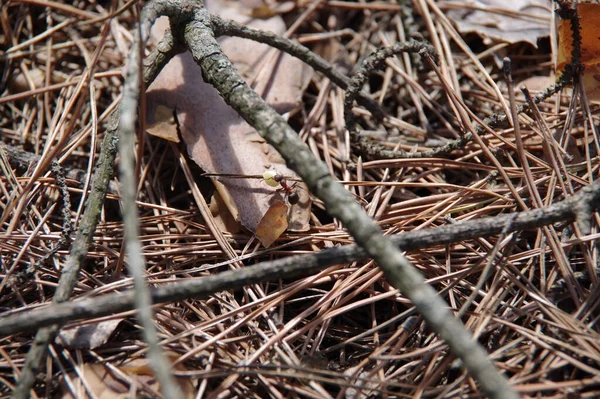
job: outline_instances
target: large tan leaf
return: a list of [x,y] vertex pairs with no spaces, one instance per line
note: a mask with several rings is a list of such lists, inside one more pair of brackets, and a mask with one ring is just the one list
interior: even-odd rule
[[527,42],[537,47],[537,39],[544,37],[548,37],[550,33],[550,24],[552,13],[552,5],[551,0],[469,0],[465,1],[446,1],[439,3],[439,7],[447,11],[447,16],[454,21],[459,31],[463,33],[473,32],[485,37],[504,42],[514,43],[519,42]]
[[[203,82],[199,68],[188,53],[179,56],[171,61],[148,90],[148,113],[151,119],[159,105],[175,110],[183,139],[187,145],[191,158],[208,173],[261,175],[269,167],[284,175],[293,176],[293,172],[286,167],[277,153],[261,139],[250,126],[227,105],[213,88]],[[311,76],[311,71],[301,62],[287,55],[269,56],[274,51],[265,45],[237,38],[226,38],[220,42],[226,54],[234,62],[245,78],[271,105],[282,114],[289,112],[299,105],[302,93]],[[227,188],[238,210],[241,221],[245,227],[254,232],[273,202],[272,197],[280,194],[259,179],[232,179],[218,178]],[[279,16],[264,20],[251,18],[239,9],[226,8],[211,0],[207,5],[210,10],[228,18],[280,34],[284,32],[285,25]],[[294,224],[295,230],[307,230],[310,213],[310,201],[302,204],[303,222]],[[155,37],[160,38],[162,33],[158,24],[154,32]],[[270,61],[264,68],[260,64],[265,60]]]

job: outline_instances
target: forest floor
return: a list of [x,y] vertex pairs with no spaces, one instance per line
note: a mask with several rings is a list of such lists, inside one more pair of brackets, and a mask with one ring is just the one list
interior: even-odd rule
[[[385,111],[381,120],[356,102],[353,110],[362,146],[344,129],[344,91],[321,73],[309,74],[294,106],[286,110],[289,122],[314,153],[347,188],[389,237],[550,207],[572,197],[597,180],[599,163],[598,111],[592,92],[570,87],[549,96],[519,115],[517,129],[511,121],[511,107],[528,105],[520,88],[525,85],[534,97],[555,84],[551,32],[514,37],[511,26],[489,38],[456,30],[470,18],[457,3],[422,0],[391,2],[299,1],[243,8],[249,20],[277,18],[285,24],[286,35],[308,47],[349,77],[366,57],[379,48],[412,39],[430,42],[438,55],[433,66],[416,53],[387,58],[381,68],[371,71],[363,90]],[[404,295],[389,284],[376,264],[363,256],[339,259],[307,276],[281,278],[161,304],[154,308],[159,340],[173,363],[184,397],[325,398],[482,398],[480,388],[438,335],[432,332]],[[0,320],[45,307],[52,301],[85,210],[109,116],[117,108],[122,95],[124,68],[131,52],[140,1],[7,1],[0,6],[2,78],[0,85]],[[468,238],[434,236],[427,244],[411,244],[406,255],[489,353],[490,358],[522,397],[591,398],[600,397],[600,278],[597,242],[600,220],[594,213],[587,222],[576,224],[571,216],[514,230],[508,218],[497,232]],[[156,287],[193,280],[296,255],[309,255],[350,245],[353,237],[313,198],[304,230],[285,232],[266,249],[250,230],[234,227],[208,210],[215,190],[183,143],[171,143],[139,130],[136,144],[140,238],[150,284]],[[49,348],[33,389],[37,397],[160,397],[160,389],[145,359],[147,347],[133,310],[100,317],[72,318]],[[71,297],[94,300],[133,288],[126,264],[118,173],[110,182],[103,208]],[[10,397],[36,334],[30,330],[0,336],[0,397]],[[551,10],[541,16],[509,15],[547,27],[555,24]],[[512,87],[502,70],[505,56],[512,60]],[[198,110],[198,119],[211,120],[211,111]],[[194,94],[194,87],[172,87]],[[224,9],[242,6],[228,2]]]

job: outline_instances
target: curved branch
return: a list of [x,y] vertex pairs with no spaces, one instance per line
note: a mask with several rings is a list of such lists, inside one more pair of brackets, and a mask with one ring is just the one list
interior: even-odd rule
[[518,398],[509,383],[498,371],[483,348],[472,336],[459,319],[453,315],[448,306],[426,282],[422,275],[390,240],[344,187],[329,174],[327,166],[315,158],[309,148],[279,114],[274,110],[255,92],[249,87],[222,51],[214,36],[212,19],[206,9],[199,8],[194,11],[194,19],[185,26],[184,39],[189,48],[196,63],[200,66],[205,81],[215,87],[225,101],[283,156],[287,165],[301,177],[316,197],[323,201],[329,214],[341,221],[357,243],[379,266],[388,282],[408,297],[427,322],[430,328],[444,339],[453,353],[462,360],[467,369],[480,385],[483,391],[492,398]]

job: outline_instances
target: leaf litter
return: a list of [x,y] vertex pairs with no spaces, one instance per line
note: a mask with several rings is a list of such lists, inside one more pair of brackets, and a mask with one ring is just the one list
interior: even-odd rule
[[[309,277],[272,282],[156,307],[156,322],[186,383],[193,382],[194,394],[241,396],[252,391],[263,397],[369,397],[480,397],[477,388],[437,337],[412,312],[408,299],[390,287],[372,262],[363,260],[338,264]],[[89,21],[109,13],[99,2],[74,2],[74,9],[10,4],[0,15],[8,29],[0,39],[6,68],[0,111],[0,203],[8,221],[0,226],[0,258],[3,264],[0,303],[5,316],[49,303],[69,253],[64,247],[45,263],[36,264],[59,240],[61,229],[57,184],[52,173],[40,176],[19,215],[15,212],[19,190],[30,181],[33,169],[25,159],[40,162],[61,139],[52,134],[61,115],[66,114],[65,140],[57,158],[68,173],[67,188],[72,197],[71,219],[78,220],[84,202],[83,185],[102,137],[107,111],[116,107],[121,85],[121,69],[130,49],[134,14],[130,6],[113,18],[86,24],[70,22],[47,38],[41,34],[69,17]],[[539,103],[540,114],[520,116],[523,147],[535,186],[529,188],[516,147],[515,131],[508,122],[481,133],[481,142],[471,142],[447,155],[421,159],[373,159],[353,152],[343,125],[343,92],[318,74],[304,91],[301,108],[289,118],[317,157],[325,161],[335,177],[354,184],[349,186],[388,235],[517,211],[532,206],[528,194],[534,187],[545,204],[556,203],[598,177],[597,108],[585,115],[585,99],[570,103],[570,96],[559,94]],[[583,234],[570,224],[559,224],[535,231],[525,231],[504,240],[490,236],[406,253],[455,311],[467,304],[462,320],[474,332],[523,397],[598,397],[598,333],[597,218],[594,214],[591,233]],[[512,56],[514,80],[551,75],[551,54],[524,43],[483,45],[460,36],[437,2],[416,0],[402,4],[331,2],[311,6],[301,2],[285,18],[288,26],[301,16],[305,21],[293,37],[306,43],[347,72],[377,47],[423,36],[437,47],[441,76],[429,70],[418,57],[401,56],[387,60],[384,70],[372,73],[363,91],[381,103],[388,115],[380,123],[358,105],[353,109],[364,137],[386,148],[420,153],[458,138],[474,120],[459,112],[463,107],[481,119],[507,107],[507,88],[497,61],[506,55]],[[262,260],[318,251],[351,242],[346,232],[314,203],[308,232],[286,232],[265,251],[248,232],[223,233],[233,253],[226,252],[203,220],[173,151],[164,141],[140,134],[138,151],[140,168],[139,203],[142,243],[151,283],[157,285],[215,274],[227,268],[249,267]],[[94,349],[53,351],[35,391],[40,396],[64,396],[70,391],[67,381],[110,388],[107,380],[62,373],[95,367],[100,375],[136,360],[146,348],[132,315],[120,315],[129,321],[120,323],[107,342]],[[131,288],[132,283],[123,272],[123,233],[116,190],[110,192],[74,297],[91,297]],[[0,393],[6,398],[31,344],[31,336],[22,334],[2,338]],[[86,65],[86,55],[103,45],[85,96],[74,89]],[[152,397],[157,389],[134,371],[118,379],[123,388],[135,387]],[[35,86],[7,85],[9,78],[39,70],[26,80]],[[81,107],[77,113],[65,113],[71,99]],[[9,53],[8,48],[30,40],[29,45]],[[108,37],[102,40],[104,24],[109,24]],[[501,258],[490,257],[496,246]],[[262,174],[262,170],[233,172]],[[490,273],[482,272],[491,259]]]

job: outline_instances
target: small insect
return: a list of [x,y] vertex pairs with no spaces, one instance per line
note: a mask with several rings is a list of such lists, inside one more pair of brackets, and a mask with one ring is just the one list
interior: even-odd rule
[[[278,172],[272,169],[268,169],[261,175],[224,174],[208,173],[204,174],[204,176],[230,178],[246,178],[263,179],[267,185],[283,190],[286,194],[287,200],[291,206],[299,202],[300,198],[295,188],[296,185],[300,180],[285,176]],[[293,179],[293,184],[287,183]]]
[[[299,203],[300,197],[298,194],[298,188],[294,187],[302,180],[293,177],[285,176],[273,169],[268,169],[261,175],[253,175],[217,173],[206,173],[202,176],[213,177],[231,178],[238,179],[263,179],[268,186],[283,190],[286,194],[287,200],[290,205],[295,205]],[[355,181],[351,182],[341,181],[342,184],[357,185],[361,184],[366,186],[381,185],[386,183],[372,182],[363,182]],[[366,205],[368,201],[353,193],[352,194],[360,204]],[[293,181],[293,184],[289,184],[288,181]]]
[[286,177],[279,173],[274,170],[270,169],[263,173],[263,178],[268,185],[274,187],[280,186],[287,194],[287,198],[290,205],[294,205],[298,203],[300,199],[298,193],[294,189],[297,182],[290,186],[286,181]]

